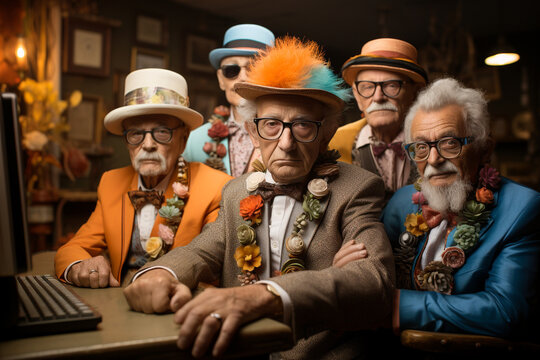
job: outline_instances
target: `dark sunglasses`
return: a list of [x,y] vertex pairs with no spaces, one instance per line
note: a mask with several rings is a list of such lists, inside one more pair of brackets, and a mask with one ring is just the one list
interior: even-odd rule
[[231,64],[229,65],[224,65],[220,67],[224,76],[229,79],[233,79],[237,77],[239,74],[241,70],[241,68],[246,68],[247,70],[247,66],[242,66],[235,64]]

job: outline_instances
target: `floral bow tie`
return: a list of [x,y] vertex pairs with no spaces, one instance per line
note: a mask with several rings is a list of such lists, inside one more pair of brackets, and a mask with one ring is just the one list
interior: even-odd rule
[[286,185],[272,184],[264,181],[259,184],[257,189],[257,193],[261,195],[264,201],[268,200],[273,199],[274,196],[283,195],[289,196],[293,198],[298,201],[303,201],[303,197],[304,185],[301,183]]
[[[425,204],[421,205],[422,209],[422,214],[427,224],[430,229],[438,226],[445,217],[439,212],[433,209],[429,205]],[[448,221],[449,227],[452,227],[456,225],[456,220],[457,214],[453,213],[446,214],[446,218]]]
[[164,199],[164,197],[162,193],[155,190],[148,191],[138,190],[130,191],[129,190],[128,195],[136,211],[137,211],[147,204],[150,203],[156,207],[156,209],[160,207]]
[[402,147],[402,142],[396,142],[389,144],[383,143],[375,144],[371,144],[373,152],[373,154],[377,157],[381,156],[387,149],[389,149],[393,150],[396,155],[402,160],[405,158],[405,153]]

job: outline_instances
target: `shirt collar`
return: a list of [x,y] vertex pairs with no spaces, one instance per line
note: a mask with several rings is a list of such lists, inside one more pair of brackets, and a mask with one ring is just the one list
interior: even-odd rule
[[[360,131],[356,142],[356,147],[354,148],[358,148],[368,144],[377,143],[382,142],[377,140],[376,140],[373,135],[372,127],[370,125],[366,124]],[[403,142],[404,140],[404,132],[402,129],[398,134],[391,142],[391,143],[398,142]]]

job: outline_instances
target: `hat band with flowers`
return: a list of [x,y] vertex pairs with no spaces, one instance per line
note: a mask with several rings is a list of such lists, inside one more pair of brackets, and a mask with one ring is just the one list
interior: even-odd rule
[[189,105],[189,100],[177,92],[173,90],[161,87],[141,87],[128,92],[125,96],[124,105],[149,104],[157,104],[180,105],[188,107]]

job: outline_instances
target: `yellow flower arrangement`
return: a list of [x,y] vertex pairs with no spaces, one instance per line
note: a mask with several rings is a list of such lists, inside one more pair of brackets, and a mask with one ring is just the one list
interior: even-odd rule
[[260,247],[256,245],[247,245],[245,246],[241,246],[236,249],[234,256],[237,263],[238,267],[242,268],[242,270],[247,271],[252,271],[256,268],[261,266],[262,260],[260,253]]
[[406,228],[406,230],[415,236],[420,236],[430,229],[429,228],[423,217],[421,213],[417,213],[415,214],[411,214],[407,215],[406,219],[404,224]]

